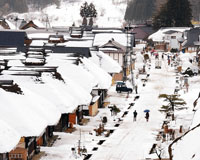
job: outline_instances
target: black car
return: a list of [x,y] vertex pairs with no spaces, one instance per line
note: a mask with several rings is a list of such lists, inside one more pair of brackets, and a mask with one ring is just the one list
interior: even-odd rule
[[116,90],[118,93],[125,92],[132,93],[133,89],[132,91],[132,88],[128,88],[124,82],[117,82],[116,89]]

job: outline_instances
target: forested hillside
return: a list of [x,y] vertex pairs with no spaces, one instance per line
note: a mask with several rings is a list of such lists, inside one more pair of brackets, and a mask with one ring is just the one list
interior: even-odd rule
[[[125,19],[131,21],[139,23],[142,23],[151,18],[160,8],[167,0],[131,0],[128,4],[125,15]],[[192,11],[193,16],[193,20],[199,20],[200,18],[200,1],[198,0],[190,0]]]
[[23,12],[27,12],[28,10],[27,4],[27,0],[0,0],[0,16],[1,16],[10,12],[18,12],[22,13]]

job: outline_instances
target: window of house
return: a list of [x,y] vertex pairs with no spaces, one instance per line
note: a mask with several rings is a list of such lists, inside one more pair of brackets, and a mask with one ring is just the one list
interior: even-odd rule
[[116,60],[120,59],[118,57],[120,56],[118,54],[114,54],[114,59]]
[[171,36],[171,39],[176,39],[176,36]]
[[11,160],[22,160],[22,154],[16,154],[18,153],[14,154],[10,154],[9,157]]

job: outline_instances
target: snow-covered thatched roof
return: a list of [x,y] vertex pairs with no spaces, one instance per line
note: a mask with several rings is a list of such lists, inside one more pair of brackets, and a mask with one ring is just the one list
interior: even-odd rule
[[105,54],[101,51],[91,51],[92,57],[88,59],[92,60],[92,62],[96,64],[105,71],[109,73],[119,73],[122,69],[118,62],[114,60],[109,56]]
[[0,127],[1,125],[0,134],[0,153],[5,153],[9,152],[14,149],[19,142],[20,138],[20,136],[18,132],[13,128],[6,123],[4,121],[0,120]]

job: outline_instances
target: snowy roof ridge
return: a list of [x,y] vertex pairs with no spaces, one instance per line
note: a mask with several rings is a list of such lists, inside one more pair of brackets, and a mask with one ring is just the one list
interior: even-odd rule
[[105,71],[99,67],[89,59],[85,58],[83,58],[80,60],[84,63],[83,64],[86,68],[91,73],[97,78],[98,82],[98,88],[101,89],[109,89],[111,85],[112,81],[112,77]]

